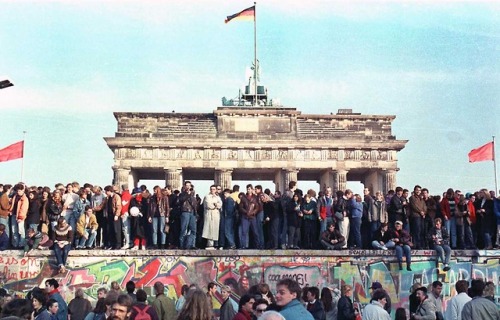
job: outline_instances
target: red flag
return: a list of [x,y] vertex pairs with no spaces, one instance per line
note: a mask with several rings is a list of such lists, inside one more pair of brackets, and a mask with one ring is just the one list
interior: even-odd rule
[[23,158],[24,146],[24,141],[19,141],[4,148],[0,150],[0,162],[3,162],[17,159],[19,158]]
[[471,150],[468,155],[469,159],[469,162],[477,162],[481,161],[494,160],[494,154],[493,152],[494,148],[493,141],[490,142],[478,148]]

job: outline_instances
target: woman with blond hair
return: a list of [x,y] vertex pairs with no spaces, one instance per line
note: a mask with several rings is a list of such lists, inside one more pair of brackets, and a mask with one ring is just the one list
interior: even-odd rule
[[357,312],[355,310],[353,304],[351,300],[352,294],[352,286],[348,285],[341,285],[341,297],[338,302],[337,307],[337,320],[355,320]]
[[196,289],[189,294],[185,303],[179,314],[176,319],[179,320],[212,320],[212,311],[210,308],[206,293],[198,289]]

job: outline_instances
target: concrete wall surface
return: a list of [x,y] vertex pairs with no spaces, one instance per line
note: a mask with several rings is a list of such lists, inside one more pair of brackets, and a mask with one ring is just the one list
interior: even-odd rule
[[[234,288],[233,299],[237,301],[241,293],[248,287],[261,282],[268,283],[274,294],[277,281],[289,277],[298,281],[301,286],[312,286],[338,288],[343,284],[351,284],[354,289],[354,301],[363,305],[369,303],[370,296],[369,291],[372,281],[379,281],[390,294],[394,310],[398,307],[408,308],[409,289],[416,280],[426,287],[437,279],[444,283],[443,291],[444,305],[455,295],[455,283],[462,279],[468,280],[479,278],[494,282],[496,286],[496,297],[499,297],[500,251],[454,251],[450,271],[443,273],[441,264],[437,265],[433,250],[413,251],[412,271],[399,271],[393,252],[389,251],[360,250],[330,251],[301,250],[271,251],[236,250],[214,251],[197,250],[193,251],[172,250],[128,251],[74,251],[70,252],[67,273],[57,275],[54,258],[49,251],[40,251],[26,257],[19,251],[3,251],[0,260],[0,277],[1,285],[12,293],[23,295],[35,286],[44,287],[45,280],[54,277],[59,281],[62,294],[68,301],[73,298],[76,288],[83,287],[90,300],[94,300],[100,287],[109,287],[112,281],[117,281],[123,289],[129,280],[133,280],[138,288],[143,288],[154,298],[152,288],[156,280],[168,285],[168,295],[176,300],[180,296],[181,285],[195,283],[204,289],[209,282],[213,281],[221,285],[226,284]],[[214,310],[220,307],[220,295],[217,295],[218,300],[214,302]]]

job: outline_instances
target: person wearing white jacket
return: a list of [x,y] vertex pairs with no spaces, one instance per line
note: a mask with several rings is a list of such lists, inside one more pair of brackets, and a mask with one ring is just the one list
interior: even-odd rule
[[384,306],[387,302],[386,298],[386,294],[383,289],[378,289],[373,292],[371,302],[364,308],[362,316],[362,320],[390,320],[391,318],[388,312],[384,308]]
[[468,286],[468,282],[465,280],[460,280],[456,282],[455,287],[458,294],[452,298],[448,303],[446,311],[446,319],[453,320],[460,320],[463,318],[461,317],[463,306],[473,298],[467,295]]

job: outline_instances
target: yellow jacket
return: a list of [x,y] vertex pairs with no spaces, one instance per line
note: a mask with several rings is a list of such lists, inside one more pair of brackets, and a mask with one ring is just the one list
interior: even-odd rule
[[77,222],[76,232],[78,237],[82,237],[85,233],[85,229],[92,228],[90,229],[97,230],[98,226],[98,225],[95,214],[91,213],[88,225],[86,225],[86,214],[82,214]]

